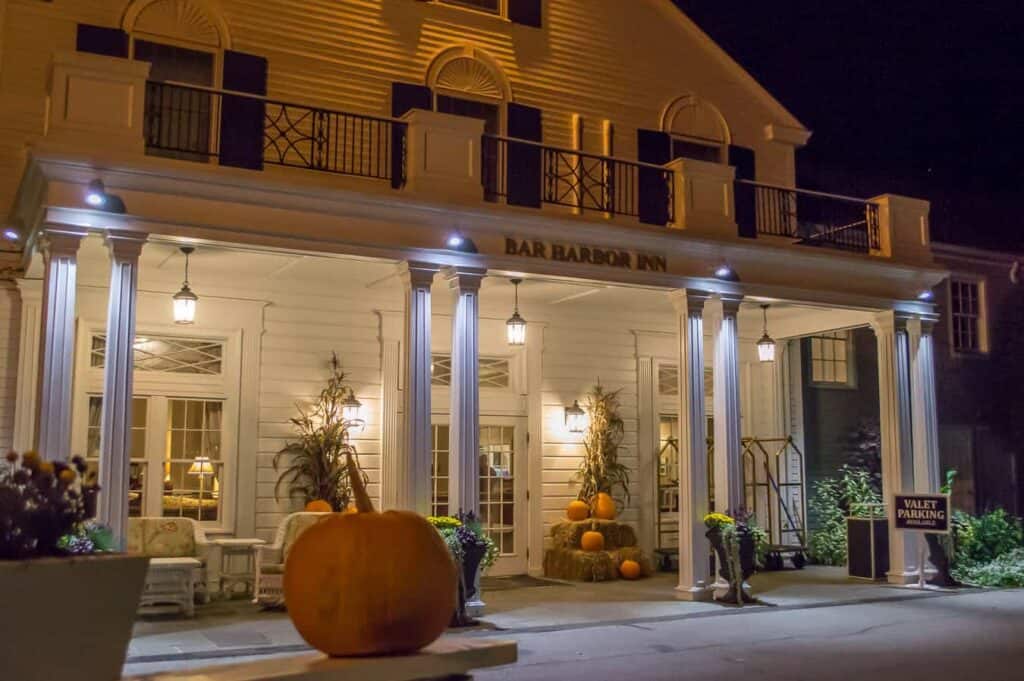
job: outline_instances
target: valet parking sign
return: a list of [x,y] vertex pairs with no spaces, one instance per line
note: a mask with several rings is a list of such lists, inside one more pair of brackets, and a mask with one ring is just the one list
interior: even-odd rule
[[946,534],[950,533],[949,520],[950,499],[948,495],[924,494],[898,495],[894,496],[895,522],[895,530],[914,531],[938,534]]

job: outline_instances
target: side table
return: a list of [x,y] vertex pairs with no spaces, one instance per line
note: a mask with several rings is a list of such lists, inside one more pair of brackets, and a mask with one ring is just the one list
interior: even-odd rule
[[220,583],[220,592],[229,598],[235,593],[239,583],[243,586],[242,594],[251,594],[254,582],[254,562],[253,555],[255,547],[265,544],[264,540],[256,538],[222,538],[210,542],[221,548]]

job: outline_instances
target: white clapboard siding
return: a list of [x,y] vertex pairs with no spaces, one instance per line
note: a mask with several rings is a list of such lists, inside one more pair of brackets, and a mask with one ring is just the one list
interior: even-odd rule
[[20,300],[16,287],[10,282],[0,282],[0,452],[5,452],[12,447],[18,364],[18,343],[20,332]]

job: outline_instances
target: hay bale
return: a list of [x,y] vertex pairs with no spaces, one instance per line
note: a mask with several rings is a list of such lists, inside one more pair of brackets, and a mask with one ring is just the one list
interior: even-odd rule
[[626,547],[633,547],[637,545],[636,533],[633,526],[612,520],[587,519],[582,521],[565,521],[554,524],[551,531],[552,546],[559,548],[572,549],[580,549],[582,535],[586,532],[593,530],[603,534],[606,550],[613,550]]
[[652,560],[642,552],[639,547],[625,547],[612,552],[615,562],[616,567],[626,560],[632,560],[636,562],[640,565],[641,573],[641,577],[650,577],[654,572],[654,568]]
[[544,561],[544,573],[546,577],[572,581],[595,582],[614,580],[618,578],[618,563],[613,552],[607,551],[601,551],[589,552],[576,549],[569,549],[556,547],[545,552]]

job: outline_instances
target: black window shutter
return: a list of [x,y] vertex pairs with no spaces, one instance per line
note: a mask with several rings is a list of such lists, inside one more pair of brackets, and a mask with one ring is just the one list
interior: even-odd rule
[[512,22],[538,28],[542,27],[542,20],[543,0],[508,0],[508,17]]
[[[747,184],[737,182],[734,189],[735,213],[739,236],[746,238],[757,238],[756,188]],[[756,157],[752,149],[734,145],[730,145],[728,149],[728,163],[735,168],[736,179],[754,181],[756,177]]]
[[[393,118],[400,118],[413,109],[433,110],[433,95],[429,87],[422,85],[399,82],[392,83],[391,114]],[[392,187],[397,189],[405,185],[405,174],[406,126],[402,124],[393,124],[391,130],[391,179]]]
[[[265,103],[261,100],[225,95],[222,102],[221,123],[220,165],[257,170],[263,170]],[[265,96],[267,91],[268,64],[266,58],[232,51],[225,51],[223,63],[223,89]]]
[[[541,189],[542,151],[540,147],[520,142],[509,141],[508,145],[507,162],[507,203],[511,205],[534,207],[541,207]],[[507,107],[508,137],[540,143],[543,139],[542,114],[540,109],[510,102]]]
[[[669,221],[669,189],[663,172],[653,168],[641,167],[638,174],[638,210],[639,220],[644,223],[665,226]],[[639,129],[637,137],[638,160],[644,163],[659,165],[666,165],[671,159],[671,138],[667,133],[660,131]]]
[[128,58],[129,54],[129,35],[121,29],[84,24],[78,24],[77,31],[76,47],[77,51],[102,55],[111,57]]

